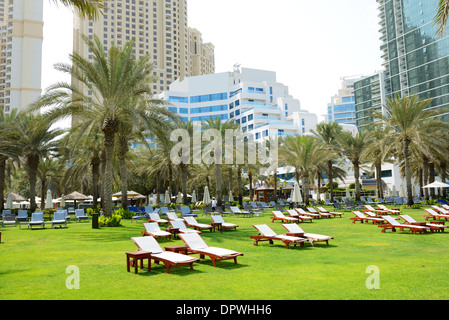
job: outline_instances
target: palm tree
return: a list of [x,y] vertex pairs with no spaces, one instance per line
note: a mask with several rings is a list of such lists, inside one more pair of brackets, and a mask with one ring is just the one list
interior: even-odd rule
[[105,0],[52,0],[56,3],[60,2],[65,6],[71,8],[76,8],[78,12],[82,17],[86,17],[95,20],[99,17],[100,14],[103,14],[102,10],[104,9],[104,4],[103,4]]
[[[52,194],[59,191],[59,182],[64,173],[64,165],[57,159],[51,156],[45,158],[41,158],[40,161],[37,172],[37,177],[39,178],[40,182],[41,199],[44,199],[48,189],[52,190]],[[45,209],[45,201],[41,201],[41,209]]]
[[[100,40],[96,35],[93,40],[82,36],[93,56],[92,62],[75,53],[69,56],[73,65],[59,63],[54,67],[58,70],[71,75],[73,84],[63,83],[57,83],[49,87],[47,91],[30,109],[38,109],[44,106],[54,106],[45,115],[47,120],[53,122],[59,119],[71,116],[75,118],[77,124],[84,123],[86,135],[93,130],[100,128],[104,136],[103,140],[105,159],[103,182],[104,214],[109,217],[112,213],[113,171],[113,161],[115,140],[121,125],[132,126],[137,122],[152,123],[148,118],[153,118],[152,114],[173,115],[168,109],[158,106],[154,106],[151,89],[152,73],[153,68],[148,55],[136,60],[133,54],[134,41],[129,42],[121,49],[113,44],[106,54]],[[88,92],[83,88],[89,88]]]
[[443,36],[445,33],[446,26],[449,14],[449,0],[439,0],[439,3],[437,8],[437,12],[434,18],[434,22],[437,26],[437,34],[441,36]]
[[443,112],[441,110],[425,110],[432,100],[427,98],[422,100],[416,95],[411,96],[396,97],[387,99],[387,104],[384,106],[385,114],[378,112],[373,112],[373,116],[381,120],[381,124],[387,128],[391,128],[391,133],[384,138],[384,143],[397,146],[398,150],[403,158],[408,201],[407,205],[413,205],[412,193],[411,172],[411,168],[409,163],[411,154],[410,150],[413,145],[419,147],[424,140],[431,144],[439,144],[441,141],[441,133],[448,129],[448,124],[444,123],[436,118]]
[[61,135],[64,131],[60,129],[50,129],[51,123],[47,122],[41,115],[28,114],[22,112],[18,114],[17,129],[20,136],[19,145],[26,164],[29,178],[30,190],[30,207],[33,212],[36,208],[35,198],[36,194],[36,189],[37,175],[40,159],[48,156],[57,153],[59,149],[59,143],[55,139]]
[[[336,122],[332,122],[328,123],[322,122],[317,125],[315,130],[311,131],[322,141],[324,147],[331,153],[334,153],[336,158],[339,156],[338,151],[337,138],[342,130],[342,128],[340,124]],[[333,162],[331,157],[327,163],[327,168],[326,172],[328,176],[330,197],[331,202],[333,202],[333,180],[334,176],[333,171]]]
[[309,203],[309,192],[310,178],[316,170],[316,164],[322,162],[327,161],[329,156],[328,150],[323,148],[318,138],[311,136],[295,135],[297,136],[288,136],[281,140],[279,151],[279,158],[281,163],[294,167],[297,175],[301,178],[304,197],[304,202],[307,206]]
[[365,162],[366,158],[363,156],[366,148],[371,142],[371,136],[364,131],[360,131],[353,135],[350,131],[342,131],[339,136],[339,145],[345,157],[352,163],[354,172],[355,184],[355,188],[356,200],[359,201],[360,199],[360,165]]

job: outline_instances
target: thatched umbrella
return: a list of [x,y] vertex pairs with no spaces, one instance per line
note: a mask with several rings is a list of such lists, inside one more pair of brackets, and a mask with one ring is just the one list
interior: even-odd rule
[[87,196],[76,191],[75,191],[65,196],[65,200],[72,200],[74,201],[75,209],[76,207],[76,201],[83,201],[91,199]]

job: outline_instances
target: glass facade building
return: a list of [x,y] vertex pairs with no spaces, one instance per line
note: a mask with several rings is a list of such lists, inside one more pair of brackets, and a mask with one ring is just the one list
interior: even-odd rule
[[[381,48],[383,61],[383,66],[385,70],[385,91],[386,97],[393,97],[397,94],[400,96],[417,94],[421,98],[433,98],[428,108],[432,109],[449,107],[449,44],[448,29],[443,37],[436,36],[436,26],[433,20],[436,14],[439,0],[378,0],[381,38],[382,43]],[[443,113],[445,121],[449,121],[449,114]]]
[[339,93],[331,98],[331,103],[328,104],[328,111],[326,117],[326,122],[336,122],[342,124],[347,124],[356,125],[356,113],[354,91],[354,82],[359,78],[351,78],[347,77],[342,79],[342,88],[337,92]]

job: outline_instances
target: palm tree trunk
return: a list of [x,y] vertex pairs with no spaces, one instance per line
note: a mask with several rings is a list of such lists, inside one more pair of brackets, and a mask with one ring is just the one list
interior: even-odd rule
[[215,166],[216,172],[216,190],[217,204],[218,206],[222,206],[222,197],[221,174],[221,169],[220,164],[216,164]]
[[98,183],[100,171],[100,157],[97,155],[92,158],[91,163],[92,169],[92,185],[93,205],[93,210],[97,209],[98,205],[97,200],[99,196]]
[[160,174],[160,172],[157,172],[156,177],[156,194],[157,200],[156,198],[156,203],[159,207],[160,203],[160,177],[161,179]]
[[108,128],[107,127],[104,131],[105,138],[104,136],[105,161],[105,174],[103,178],[104,190],[104,215],[108,217],[112,216],[112,205],[113,183],[113,163],[115,136],[115,130]]
[[381,172],[381,163],[377,163],[375,166],[376,174],[376,181],[378,194],[378,198],[384,199],[383,198],[383,190]]
[[[423,154],[422,153],[423,171],[423,181],[424,185],[427,185],[428,183],[428,172],[429,174],[428,166],[429,166],[428,162],[428,158]],[[424,190],[424,192],[425,200],[429,200],[429,193],[427,188],[423,188]]]
[[303,190],[304,200],[305,205],[308,206],[309,204],[309,176],[306,172],[306,174],[303,174],[302,177]]
[[121,193],[122,191],[121,197],[122,207],[124,210],[128,210],[128,200],[127,196],[128,188],[128,172],[126,164],[126,155],[128,151],[128,142],[124,140],[121,140],[120,143],[119,164],[120,169],[121,185]]
[[185,205],[187,205],[187,167],[185,164],[181,163],[180,166],[181,166],[182,178],[182,188],[183,198],[182,203]]
[[[35,203],[36,191],[37,173],[39,162],[39,155],[35,155],[33,154],[27,156],[27,162],[29,178],[30,190],[30,208],[33,213],[36,209],[36,201]],[[44,202],[45,199],[40,200]]]
[[359,182],[360,172],[359,164],[360,163],[357,162],[353,163],[354,171],[355,185],[355,189],[356,201],[360,201],[360,180]]
[[[441,167],[440,175],[441,181],[444,183],[446,183],[446,178],[447,162],[443,160],[441,161],[440,162],[440,169]],[[444,200],[446,197],[446,188],[442,188],[442,196]]]
[[242,187],[242,180],[241,173],[241,169],[238,165],[237,170],[238,170],[237,174],[238,192],[238,197],[239,205],[243,205],[242,202],[243,202]]
[[101,163],[100,170],[101,174],[100,179],[100,189],[101,205],[100,203],[101,208],[104,208],[105,204],[104,202],[105,198],[104,193],[104,185],[105,169],[105,165],[106,161],[105,156],[105,152],[104,147],[103,150],[101,152],[100,159]]
[[43,179],[41,181],[41,210],[44,210],[45,208],[45,203],[44,199],[46,199],[46,181],[47,180]]
[[277,202],[277,173],[275,168],[274,177],[274,201]]
[[6,174],[6,163],[7,157],[0,155],[0,210],[1,212],[4,208],[4,200],[3,202],[4,196],[5,184],[6,184],[5,180]]
[[254,195],[253,196],[252,180],[252,172],[250,171],[248,171],[249,187],[250,202],[251,201],[253,201]]
[[403,143],[403,149],[404,163],[405,173],[406,183],[407,195],[408,199],[407,201],[407,205],[411,206],[414,204],[413,201],[412,194],[411,175],[411,171],[409,163],[409,140],[405,139]]
[[[429,178],[429,184],[434,182],[435,180],[435,172],[434,163],[432,162],[433,163],[429,163],[429,175],[428,180]],[[433,199],[435,199],[435,190],[436,189],[432,188],[430,190],[430,197]]]
[[330,159],[328,162],[328,177],[329,183],[330,201],[332,202],[334,201],[333,196],[333,175],[332,162]]

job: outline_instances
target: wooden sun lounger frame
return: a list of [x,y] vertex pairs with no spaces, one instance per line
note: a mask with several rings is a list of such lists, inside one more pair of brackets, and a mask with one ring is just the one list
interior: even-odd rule
[[[151,236],[155,238],[155,239],[160,238],[168,238],[168,240],[171,240],[172,233],[168,232],[168,234],[166,235],[157,235],[153,233],[148,231],[145,229],[145,230],[141,232],[142,236]],[[142,224],[145,225],[145,223]],[[145,228],[145,226],[143,227]],[[161,231],[163,231],[162,229]]]
[[[172,267],[185,266],[189,265],[191,270],[193,270],[193,263],[201,261],[197,258],[191,256],[191,260],[183,262],[176,262],[151,255],[151,259],[153,259],[156,264],[160,264],[158,263],[160,262],[164,263],[165,266],[168,274],[171,274],[170,270]],[[133,240],[134,243],[140,248],[137,243]]]
[[423,215],[423,216],[427,222],[429,218],[433,218],[433,220],[437,220],[444,219],[448,221],[449,221],[449,215],[440,214],[440,213],[432,209],[438,215],[433,214],[429,212],[425,209],[424,209],[427,213],[427,215]]
[[[253,245],[256,246],[258,245],[258,242],[263,241],[267,241],[271,244],[273,244],[273,240],[280,241],[281,241],[286,245],[286,249],[289,249],[289,245],[292,244],[296,247],[296,246],[299,242],[301,248],[305,247],[304,246],[304,242],[309,240],[305,238],[301,238],[302,241],[295,241],[273,237],[263,235],[259,233],[259,234],[255,236],[250,236],[251,239],[254,239]],[[255,229],[259,231],[255,226],[253,226]]]
[[394,232],[396,232],[396,228],[399,228],[400,231],[404,231],[404,229],[408,229],[414,233],[416,236],[417,232],[422,233],[427,233],[428,228],[430,231],[430,227],[423,228],[423,226],[419,226],[415,225],[415,226],[409,224],[405,225],[406,224],[394,225],[390,224],[389,222],[385,220],[386,222],[385,224],[377,226],[383,229],[380,231],[383,233],[385,233],[387,229],[391,229]]
[[334,217],[339,216],[341,218],[343,214],[344,213],[334,212],[330,212],[328,211],[324,208],[320,206],[319,208],[317,205],[317,209],[319,213],[327,213],[333,215]]
[[[271,217],[270,217],[272,221],[271,220],[272,224],[275,220],[280,220],[287,223],[295,223],[299,221],[300,220],[296,217],[289,216],[279,217],[275,215]],[[274,214],[274,211],[278,211],[279,210],[275,210],[271,212]],[[281,213],[283,214],[282,211]]]
[[185,224],[187,227],[191,227],[198,231],[209,230],[212,232],[213,228],[211,225],[207,225],[207,228],[206,225],[202,226],[198,224],[189,224],[187,220],[185,218],[184,220]]
[[[379,224],[377,223],[384,224],[385,222],[385,220],[380,218],[364,217],[360,217],[356,215],[355,217],[352,217],[349,219],[353,221],[352,222],[354,225],[356,221],[360,221],[362,223],[367,222],[368,224],[368,221],[373,221],[374,224]],[[355,214],[354,211],[353,213]],[[379,220],[380,219],[382,220]]]
[[[298,213],[299,212],[293,209],[290,209],[286,211],[289,215],[291,217],[299,219],[298,221],[298,223],[300,219],[302,221],[300,222],[308,221],[313,222],[314,217],[307,216],[303,216]],[[294,211],[295,213],[293,216],[291,213],[291,211]]]
[[424,222],[409,221],[405,216],[408,216],[406,215],[402,215],[398,216],[401,217],[406,223],[407,224],[411,225],[424,226],[430,227],[430,231],[433,233],[434,231],[439,232],[444,232],[444,229],[448,226],[445,226],[443,221],[437,222],[435,222],[435,224]]

